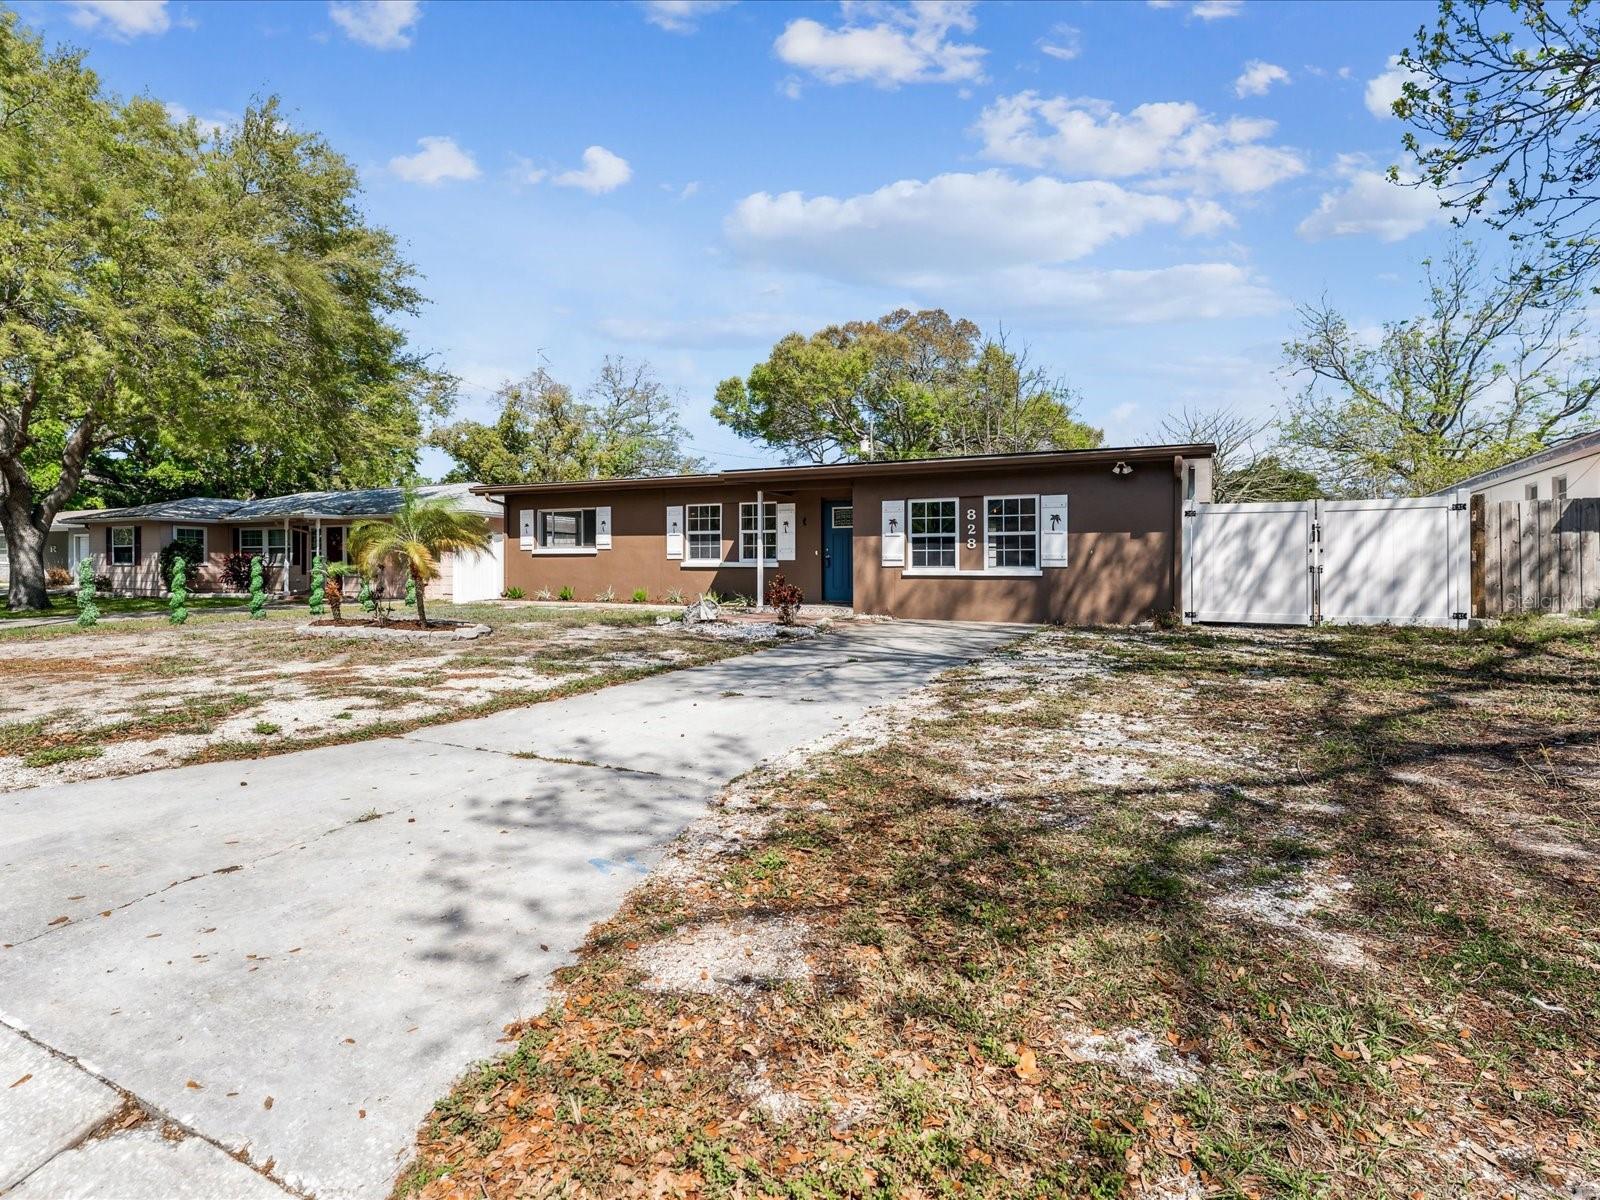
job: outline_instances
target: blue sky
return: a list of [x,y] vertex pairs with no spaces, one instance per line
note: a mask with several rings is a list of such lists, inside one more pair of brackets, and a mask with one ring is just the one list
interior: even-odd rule
[[1430,198],[1381,178],[1400,153],[1400,123],[1382,112],[1399,85],[1390,60],[1434,13],[1433,4],[1232,2],[727,4],[210,3],[97,1],[13,6],[52,40],[80,45],[112,90],[145,93],[205,121],[225,121],[268,93],[360,166],[369,213],[399,235],[432,303],[413,324],[414,341],[463,378],[461,414],[484,415],[495,384],[540,364],[581,387],[606,352],[648,358],[682,394],[694,447],[720,466],[749,466],[775,457],[721,429],[708,414],[716,381],[748,370],[779,335],[909,307],[939,306],[1005,332],[1082,392],[1082,411],[1115,445],[1147,438],[1167,411],[1183,405],[1267,412],[1284,398],[1278,347],[1294,326],[1294,304],[1328,295],[1362,327],[1411,313],[1419,298],[1418,263],[1449,236]]

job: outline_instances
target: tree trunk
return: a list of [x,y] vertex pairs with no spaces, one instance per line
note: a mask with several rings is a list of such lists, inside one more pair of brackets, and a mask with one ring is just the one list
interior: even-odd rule
[[426,628],[427,622],[425,611],[425,581],[420,581],[413,570],[412,577],[415,594],[418,620],[420,625]]
[[47,610],[50,606],[45,577],[44,555],[46,535],[25,512],[19,513],[9,502],[0,512],[0,528],[4,529],[9,559],[9,589],[7,606],[10,611]]

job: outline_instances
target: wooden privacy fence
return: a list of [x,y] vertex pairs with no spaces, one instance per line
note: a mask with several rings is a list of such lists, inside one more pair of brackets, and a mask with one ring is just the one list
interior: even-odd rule
[[1600,608],[1600,498],[1486,503],[1480,495],[1472,501],[1472,600],[1474,616],[1496,617],[1519,612],[1578,612]]

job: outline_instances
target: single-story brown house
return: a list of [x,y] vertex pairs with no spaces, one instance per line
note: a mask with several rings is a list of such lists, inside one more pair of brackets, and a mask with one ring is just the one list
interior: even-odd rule
[[1181,594],[1181,530],[1185,504],[1210,499],[1213,446],[1181,445],[762,468],[680,476],[474,487],[504,502],[508,534],[504,584],[531,595],[570,587],[578,600],[611,591],[621,600],[642,588],[652,599],[709,592],[753,596],[777,572],[801,588],[807,601],[848,605],[860,612],[907,618],[1112,624],[1137,622],[1176,610]]
[[[349,530],[357,522],[393,514],[403,498],[399,487],[358,490],[311,492],[249,500],[198,497],[75,514],[75,524],[86,531],[84,549],[94,562],[96,575],[117,595],[162,595],[170,582],[160,577],[159,553],[170,543],[181,542],[199,567],[195,591],[227,591],[224,570],[231,555],[261,556],[268,590],[288,595],[308,590],[312,555],[320,554],[329,562],[345,562]],[[428,485],[415,490],[421,498],[452,498],[469,511],[477,511],[489,521],[495,542],[489,553],[461,563],[446,555],[440,579],[429,585],[428,596],[461,601],[488,599],[499,595],[504,528],[501,505],[474,492],[471,484]]]

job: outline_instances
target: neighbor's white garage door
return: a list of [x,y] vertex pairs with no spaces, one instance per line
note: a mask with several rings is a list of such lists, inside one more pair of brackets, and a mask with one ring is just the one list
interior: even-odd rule
[[505,539],[503,533],[497,532],[492,535],[492,543],[489,550],[481,554],[455,556],[452,572],[452,600],[458,604],[498,598],[504,589],[504,557]]

